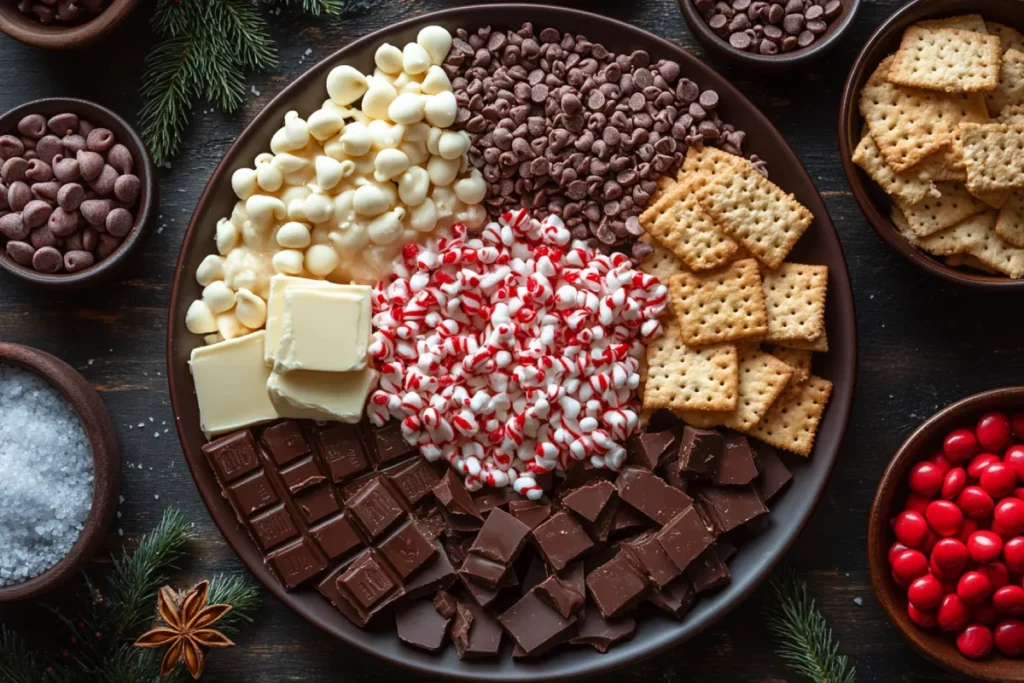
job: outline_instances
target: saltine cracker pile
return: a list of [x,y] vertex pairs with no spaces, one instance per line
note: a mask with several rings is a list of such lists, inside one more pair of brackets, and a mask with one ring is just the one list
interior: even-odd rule
[[647,348],[645,381],[640,389],[645,413],[665,408],[696,427],[725,426],[758,438],[774,446],[808,457],[832,387],[830,381],[811,375],[811,353],[829,350],[825,330],[825,307],[828,267],[785,262],[786,256],[814,219],[807,209],[756,170],[748,160],[711,147],[690,148],[677,178],[663,178],[649,208],[639,217],[646,234],[642,239],[654,249],[639,267],[668,284],[671,305],[664,319],[664,334]]
[[892,198],[892,221],[909,242],[952,265],[969,267],[1016,278],[1024,277],[1024,35],[1010,27],[986,21],[978,14],[919,22],[904,32],[898,51],[881,62],[861,92],[860,111],[867,125],[852,158]]

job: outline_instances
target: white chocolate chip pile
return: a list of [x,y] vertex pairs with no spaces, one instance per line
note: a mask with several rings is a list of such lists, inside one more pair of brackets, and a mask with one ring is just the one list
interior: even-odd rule
[[444,28],[429,25],[402,49],[385,43],[375,53],[376,70],[368,76],[348,65],[336,66],[327,76],[328,100],[305,119],[292,110],[270,141],[271,151],[257,155],[254,168],[240,168],[232,175],[232,187],[238,199],[230,217],[219,219],[216,232],[217,253],[207,256],[196,271],[197,281],[205,288],[201,298],[192,303],[186,315],[187,328],[212,343],[245,335],[266,325],[270,277],[281,274],[346,283],[375,283],[389,274],[403,247],[458,222],[475,229],[483,225],[487,216],[481,204],[487,185],[478,171],[469,168],[466,155],[470,142],[466,132],[451,130],[458,109],[449,78],[441,67],[453,40]]

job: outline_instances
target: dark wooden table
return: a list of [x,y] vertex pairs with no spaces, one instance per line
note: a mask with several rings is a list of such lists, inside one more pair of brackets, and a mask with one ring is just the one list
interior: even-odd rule
[[[846,184],[838,157],[836,126],[840,89],[857,51],[872,30],[902,4],[899,0],[865,0],[850,36],[816,68],[777,79],[750,76],[715,62],[774,122],[804,162],[826,200],[846,252],[859,315],[859,373],[854,412],[836,470],[815,515],[787,558],[809,581],[843,648],[856,662],[860,681],[938,681],[955,680],[916,655],[890,626],[872,596],[865,551],[867,515],[876,482],[893,451],[916,424],[942,406],[969,393],[1019,382],[1024,336],[1021,296],[996,296],[945,285],[911,267],[883,244],[861,215]],[[0,340],[28,344],[56,354],[80,370],[101,393],[116,424],[123,454],[124,500],[108,544],[113,550],[153,526],[167,506],[181,507],[199,535],[185,568],[189,578],[244,570],[218,532],[196,492],[174,432],[165,376],[164,329],[172,272],[181,239],[197,199],[215,165],[244,125],[291,79],[349,41],[406,17],[464,3],[454,0],[392,0],[330,20],[303,19],[285,12],[273,19],[282,59],[277,70],[252,77],[244,112],[227,118],[205,103],[198,105],[181,157],[160,174],[161,205],[156,230],[141,260],[116,285],[82,293],[54,294],[36,291],[5,277],[0,284]],[[335,642],[269,597],[255,625],[238,638],[239,647],[213,653],[205,680],[232,683],[359,681],[411,681],[421,679]],[[133,121],[138,107],[138,88],[148,43],[144,9],[104,43],[74,56],[43,52],[0,37],[0,111],[43,96],[68,95],[95,99]],[[764,590],[709,631],[669,653],[598,681],[795,681],[777,658],[760,614],[767,604]],[[609,0],[576,4],[630,22],[704,54],[691,37],[673,0]],[[48,623],[32,605],[0,607],[0,620],[32,637],[47,634]]]

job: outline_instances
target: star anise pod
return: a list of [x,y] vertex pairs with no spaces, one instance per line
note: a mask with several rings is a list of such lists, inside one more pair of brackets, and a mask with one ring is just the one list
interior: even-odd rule
[[169,675],[179,661],[183,661],[194,679],[199,679],[204,667],[204,655],[202,647],[227,647],[235,644],[218,630],[209,627],[233,609],[229,604],[207,605],[209,582],[204,580],[183,595],[168,586],[162,587],[158,594],[157,610],[159,618],[167,625],[155,628],[141,635],[134,645],[141,647],[156,647],[169,646],[161,665],[161,676]]

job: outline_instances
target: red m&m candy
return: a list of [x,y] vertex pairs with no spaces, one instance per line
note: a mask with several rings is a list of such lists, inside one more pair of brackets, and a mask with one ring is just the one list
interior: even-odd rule
[[956,580],[966,568],[970,558],[969,553],[965,545],[957,539],[949,538],[943,538],[936,543],[930,554],[929,566],[933,574],[942,579]]
[[928,573],[929,565],[927,558],[920,551],[909,549],[900,553],[892,564],[893,575],[896,582],[905,588],[914,580]]
[[984,449],[992,451],[1001,451],[1010,445],[1011,431],[1011,423],[1005,414],[998,412],[991,412],[981,417],[975,429],[977,440]]
[[1024,537],[1017,536],[1010,539],[1005,542],[1003,549],[1003,559],[1008,570],[1015,574],[1024,574]]
[[974,433],[967,429],[957,429],[947,435],[943,443],[943,453],[948,460],[954,463],[961,463],[968,460],[978,453],[978,443]]
[[995,628],[994,635],[994,640],[995,646],[1003,655],[1011,657],[1019,657],[1024,654],[1024,622],[1015,619],[1011,619],[1002,622]]
[[956,643],[958,650],[965,656],[971,659],[982,659],[988,656],[992,652],[993,644],[993,636],[991,631],[987,627],[980,625],[972,625],[967,627],[957,636]]
[[943,483],[940,489],[940,494],[942,498],[949,500],[954,500],[960,494],[967,482],[967,474],[965,469],[961,467],[955,467],[947,471],[944,477]]
[[1018,412],[1011,415],[1010,419],[1011,425],[1012,437],[1019,439],[1024,440],[1024,412]]
[[910,510],[905,510],[897,515],[893,522],[893,530],[896,537],[901,543],[909,547],[918,547],[925,539],[928,532],[928,523],[921,513]]
[[983,489],[979,486],[967,486],[961,492],[956,501],[956,505],[962,512],[962,514],[974,519],[982,519],[993,513],[994,502],[991,496]]
[[1006,565],[1000,561],[995,561],[980,566],[976,569],[987,576],[994,590],[1003,587],[1009,583],[1009,572]]
[[966,468],[968,476],[976,480],[980,478],[982,472],[990,465],[1000,461],[1000,457],[992,453],[981,453],[971,459]]
[[1013,491],[1016,485],[1017,479],[1015,472],[1008,466],[1001,462],[996,462],[991,464],[982,471],[979,482],[981,487],[994,498],[999,498],[1010,495]]
[[966,605],[977,605],[983,602],[992,592],[992,586],[990,581],[985,574],[978,571],[969,571],[962,574],[959,579],[956,592],[958,596]]
[[938,606],[944,595],[943,587],[938,579],[934,575],[928,574],[915,579],[910,585],[907,593],[909,603],[921,610],[931,610]]
[[949,594],[944,597],[941,602],[936,615],[938,625],[943,631],[952,632],[958,632],[967,626],[969,618],[969,611],[967,607],[956,594]]
[[1024,445],[1017,444],[1007,449],[1003,456],[1003,463],[1012,469],[1020,481],[1024,483]]
[[971,557],[971,560],[979,564],[984,564],[999,559],[1003,550],[1003,540],[999,535],[991,531],[985,530],[979,530],[972,533],[968,538],[966,544]]
[[925,461],[914,465],[911,470],[908,481],[911,491],[922,496],[933,496],[938,493],[943,483],[944,473],[936,464]]
[[1016,536],[1024,534],[1024,501],[1016,498],[1005,498],[996,504],[993,511],[992,530],[1005,538]]
[[993,605],[998,612],[1004,616],[1011,616],[1015,617],[1024,615],[1024,587],[1013,585],[1007,585],[998,589],[993,593],[992,600]]
[[926,507],[925,516],[928,525],[937,535],[945,537],[954,536],[960,529],[963,519],[963,513],[959,507],[951,501],[943,500],[934,500]]
[[934,612],[921,610],[917,608],[912,604],[908,604],[907,610],[909,618],[919,627],[925,629],[929,629],[934,628],[937,624],[937,619]]

